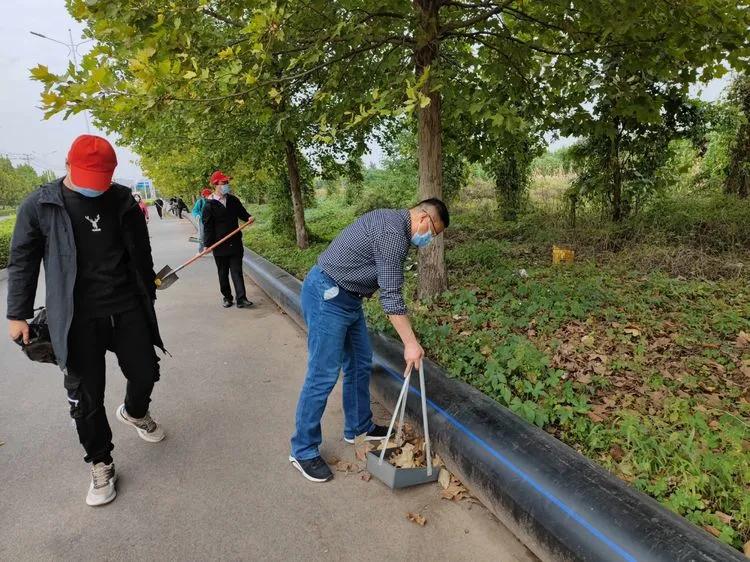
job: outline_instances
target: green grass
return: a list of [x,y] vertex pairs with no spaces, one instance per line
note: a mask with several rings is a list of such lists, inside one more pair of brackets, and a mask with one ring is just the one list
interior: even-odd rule
[[[672,274],[674,254],[694,252],[697,232],[723,232],[722,240],[746,240],[745,209],[733,209],[722,217],[705,211],[724,204],[692,201],[673,218],[651,225],[642,217],[639,234],[669,252],[661,253],[610,226],[594,224],[579,237],[578,261],[563,267],[550,264],[550,245],[569,233],[558,218],[536,212],[515,223],[499,223],[492,209],[481,205],[457,206],[452,227],[446,232],[446,255],[451,289],[430,303],[414,301],[416,266],[410,255],[406,291],[416,332],[428,353],[454,377],[465,380],[530,422],[539,426],[694,523],[710,529],[724,541],[738,547],[750,538],[750,344],[743,347],[741,333],[750,333],[750,293],[745,275],[699,275],[689,268],[679,276]],[[269,230],[264,209],[257,209],[258,225],[245,235],[250,247],[301,278],[330,239],[354,217],[338,198],[328,198],[307,213],[308,226],[316,241],[308,250],[298,251],[292,241],[280,240]],[[375,298],[366,304],[370,325],[394,334]],[[684,223],[704,224],[696,230]],[[729,243],[723,250],[739,250]]]
[[7,267],[9,256],[10,243],[15,222],[15,218],[0,221],[0,269]]

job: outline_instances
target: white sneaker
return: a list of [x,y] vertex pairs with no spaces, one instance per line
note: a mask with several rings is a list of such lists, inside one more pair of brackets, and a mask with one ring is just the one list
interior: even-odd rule
[[86,503],[90,506],[98,506],[107,504],[114,500],[116,496],[116,490],[115,486],[116,480],[116,476],[114,462],[109,464],[97,463],[91,467],[91,473],[92,479],[86,499]]
[[137,430],[138,435],[145,441],[154,443],[162,441],[166,436],[164,431],[161,426],[154,421],[148,412],[143,418],[134,418],[128,415],[125,409],[125,405],[123,403],[116,411],[116,415],[117,419],[124,423],[133,427]]

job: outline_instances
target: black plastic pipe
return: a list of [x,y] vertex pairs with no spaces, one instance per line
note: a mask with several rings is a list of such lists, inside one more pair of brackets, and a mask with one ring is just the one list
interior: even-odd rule
[[[425,369],[430,429],[435,451],[483,503],[537,555],[544,560],[675,562],[747,562],[744,556],[644,494],[636,490],[540,429],[528,423],[469,385],[451,378],[436,364],[426,361]],[[262,289],[303,328],[299,296],[301,284],[296,278],[247,249],[244,260],[248,272]],[[374,358],[372,390],[384,404],[395,403],[402,381],[403,351],[399,343],[381,334],[371,333]],[[421,418],[418,388],[412,386],[407,404],[407,416],[420,428]]]

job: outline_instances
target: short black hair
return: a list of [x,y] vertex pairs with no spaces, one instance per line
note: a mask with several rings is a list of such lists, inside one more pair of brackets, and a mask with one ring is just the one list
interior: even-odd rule
[[428,207],[432,207],[437,212],[444,227],[444,228],[448,228],[450,221],[450,215],[447,207],[443,201],[437,198],[429,198],[419,202],[416,206],[417,208]]

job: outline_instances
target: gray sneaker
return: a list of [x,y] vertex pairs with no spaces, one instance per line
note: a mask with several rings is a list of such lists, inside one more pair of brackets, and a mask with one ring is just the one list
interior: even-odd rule
[[115,499],[116,495],[116,490],[115,486],[116,480],[116,476],[114,462],[109,464],[97,463],[91,467],[91,473],[92,479],[86,499],[86,503],[90,506],[99,506],[109,503]]
[[154,421],[148,412],[143,418],[134,418],[128,415],[125,409],[125,405],[123,403],[116,411],[116,418],[122,422],[135,428],[138,434],[143,440],[154,443],[162,441],[166,436],[164,431],[161,426]]

